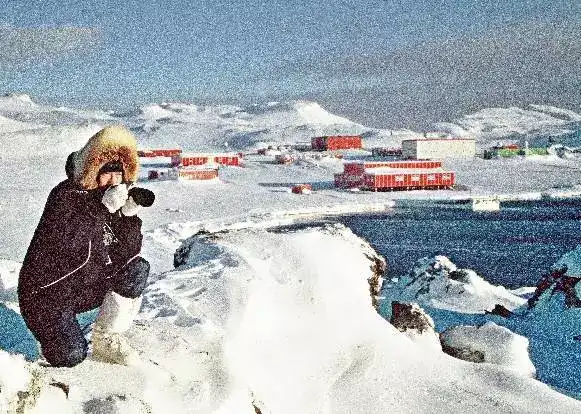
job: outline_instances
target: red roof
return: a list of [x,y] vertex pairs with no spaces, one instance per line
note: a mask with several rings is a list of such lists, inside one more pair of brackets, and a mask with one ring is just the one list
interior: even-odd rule
[[416,139],[410,139],[402,140],[402,142],[423,141],[475,141],[475,139],[465,138],[420,138]]

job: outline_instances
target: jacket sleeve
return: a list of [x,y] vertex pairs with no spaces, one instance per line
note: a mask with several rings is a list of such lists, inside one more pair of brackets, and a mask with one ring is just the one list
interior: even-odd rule
[[142,220],[136,216],[125,216],[118,212],[114,214],[111,224],[113,231],[118,241],[110,253],[112,261],[121,266],[141,252],[142,242],[143,237],[141,232]]

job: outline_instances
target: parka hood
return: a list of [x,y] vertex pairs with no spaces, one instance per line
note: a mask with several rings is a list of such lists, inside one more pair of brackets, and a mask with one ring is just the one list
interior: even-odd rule
[[135,182],[138,177],[139,164],[138,160],[136,138],[126,127],[119,125],[105,127],[90,138],[83,148],[78,151],[71,153],[67,159],[65,169],[68,178],[76,182],[82,187],[87,190],[91,190],[98,187],[97,179],[99,170],[107,163],[111,161],[119,161],[123,164],[124,182],[129,183]]

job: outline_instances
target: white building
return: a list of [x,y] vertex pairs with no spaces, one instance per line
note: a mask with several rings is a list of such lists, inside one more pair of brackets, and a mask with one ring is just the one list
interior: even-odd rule
[[422,139],[412,139],[402,141],[402,157],[412,159],[431,159],[454,158],[471,158],[476,156],[476,144],[474,139],[462,139],[456,138],[452,139],[444,138],[426,138]]

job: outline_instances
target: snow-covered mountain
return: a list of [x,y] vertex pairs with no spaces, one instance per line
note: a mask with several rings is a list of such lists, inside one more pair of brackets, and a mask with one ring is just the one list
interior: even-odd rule
[[531,105],[526,108],[511,107],[505,108],[487,108],[472,114],[468,114],[452,123],[438,123],[434,125],[436,130],[447,131],[451,134],[457,136],[474,138],[482,145],[490,143],[500,144],[505,143],[518,143],[523,147],[527,141],[530,146],[544,146],[554,143],[577,147],[581,145],[581,113],[545,105]]
[[[56,107],[36,103],[29,95],[23,94],[7,94],[0,97],[0,116],[4,117],[13,121],[17,121],[22,122],[24,127],[28,122],[30,128],[36,128],[46,126],[63,126],[84,125],[94,122],[112,122],[113,119],[108,112],[97,110],[93,111],[62,107]],[[0,123],[0,133],[4,132]]]
[[[423,136],[424,131],[377,129],[359,124],[330,113],[315,102],[304,101],[272,102],[241,107],[230,105],[200,105],[184,103],[159,103],[147,105],[125,113],[97,110],[84,110],[37,104],[30,96],[23,94],[8,94],[0,98],[0,133],[32,129],[48,126],[77,126],[102,125],[119,122],[129,126],[139,137],[144,146],[177,146],[189,151],[221,150],[241,151],[258,147],[309,141],[312,136],[339,134],[362,134],[366,148],[378,146],[399,146],[403,139],[418,138]],[[483,147],[499,143],[518,142],[523,146],[527,140],[530,146],[557,143],[572,147],[581,146],[581,114],[572,111],[544,105],[531,105],[526,108],[487,108],[448,123],[435,123],[431,132],[448,133],[452,136],[474,138]]]

